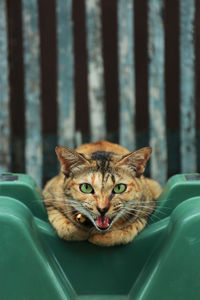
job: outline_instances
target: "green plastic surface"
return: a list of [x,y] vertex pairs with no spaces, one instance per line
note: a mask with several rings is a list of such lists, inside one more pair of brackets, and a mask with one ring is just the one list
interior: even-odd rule
[[123,300],[127,299],[146,300],[193,300],[200,299],[200,174],[172,176],[159,199],[159,206],[145,230],[135,238],[133,242],[127,245],[107,248],[95,246],[87,242],[67,242],[59,239],[49,223],[41,199],[41,194],[34,182],[29,176],[21,174],[12,174],[18,178],[12,181],[4,181],[1,175],[0,186],[0,235],[1,239],[0,248],[0,300],[20,300],[24,299],[33,300],[39,299],[58,300],[62,299],[95,300]]

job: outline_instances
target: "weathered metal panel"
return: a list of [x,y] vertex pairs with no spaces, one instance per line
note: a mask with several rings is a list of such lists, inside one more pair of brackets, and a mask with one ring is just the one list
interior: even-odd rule
[[34,178],[39,185],[41,185],[42,177],[42,148],[41,125],[41,112],[40,89],[40,71],[39,62],[40,58],[39,47],[38,15],[37,1],[33,0],[22,0],[23,8],[23,30],[24,52],[25,95],[25,125],[26,129],[25,148],[25,156],[26,172]]
[[6,1],[2,0],[0,3],[0,70],[1,74],[0,79],[0,172],[9,171],[10,163],[10,125],[9,104],[9,92],[8,69],[8,50],[7,33],[6,10]]
[[83,144],[81,131],[77,130],[75,133],[75,147],[77,147]]
[[151,158],[151,176],[155,179],[159,181],[162,185],[165,184],[167,177],[167,150],[166,135],[165,112],[165,101],[164,92],[165,88],[164,83],[164,36],[163,13],[163,0],[148,0],[148,20],[149,38],[148,42],[149,64],[149,110],[150,132],[150,145],[153,151]]
[[194,83],[195,79],[194,56],[194,38],[193,34],[194,28],[195,3],[194,0],[179,0],[180,6],[180,95],[181,99],[180,106],[180,111],[181,143],[180,147],[181,159],[181,172],[185,173],[190,172],[195,172],[197,168],[196,138],[195,125],[195,92]]
[[101,13],[100,0],[86,0],[86,17],[87,39],[88,63],[88,79],[89,101],[90,121],[90,125],[91,141],[103,139],[106,137],[105,120],[105,115],[104,92],[104,80],[103,76],[104,74],[103,65],[102,48],[101,25]]
[[57,24],[58,62],[58,144],[63,145],[72,148],[74,147],[75,131],[75,119],[74,96],[74,66],[73,43],[73,32],[72,9],[72,0],[57,0]]
[[119,71],[119,88],[120,110],[120,144],[126,147],[133,151],[136,145],[135,120],[135,75],[134,52],[134,40],[133,17],[134,11],[133,4],[133,0],[118,0],[118,49]]

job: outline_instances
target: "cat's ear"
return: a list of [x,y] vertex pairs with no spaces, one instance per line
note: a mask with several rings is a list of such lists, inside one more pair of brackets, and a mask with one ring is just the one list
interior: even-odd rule
[[145,170],[146,164],[151,154],[152,150],[150,147],[145,147],[133,152],[132,152],[122,157],[122,158],[117,164],[117,166],[126,165],[127,165],[133,170],[136,172],[136,176],[138,176],[142,175]]
[[55,150],[61,166],[61,171],[66,175],[68,175],[71,167],[79,166],[85,164],[89,164],[88,160],[81,154],[75,151],[63,146],[57,146]]

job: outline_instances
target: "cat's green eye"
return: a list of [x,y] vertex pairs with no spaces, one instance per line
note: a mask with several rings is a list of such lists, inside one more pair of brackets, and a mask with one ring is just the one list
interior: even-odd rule
[[119,194],[123,193],[126,189],[126,185],[124,184],[118,184],[114,187],[113,192],[113,193],[118,194]]
[[81,191],[81,192],[89,194],[92,193],[94,193],[94,190],[90,184],[86,183],[82,184],[79,186],[79,187]]

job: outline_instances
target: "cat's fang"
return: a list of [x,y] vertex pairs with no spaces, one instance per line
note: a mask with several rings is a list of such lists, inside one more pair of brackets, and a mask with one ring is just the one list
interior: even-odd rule
[[97,226],[99,227],[97,228],[103,229],[107,229],[109,227],[110,223],[110,218],[105,216],[98,216],[95,221]]

